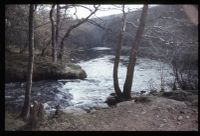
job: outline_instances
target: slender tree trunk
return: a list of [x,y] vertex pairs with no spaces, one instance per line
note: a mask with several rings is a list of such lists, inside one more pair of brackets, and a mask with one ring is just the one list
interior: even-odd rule
[[118,97],[122,97],[122,93],[121,90],[119,86],[118,77],[118,70],[120,57],[121,53],[121,49],[123,42],[123,37],[125,29],[125,25],[126,15],[124,11],[124,7],[125,7],[123,4],[123,14],[122,21],[122,25],[119,35],[119,40],[116,50],[115,60],[114,62],[113,75],[114,89],[117,96]]
[[51,39],[47,42],[45,42],[44,40],[43,45],[41,53],[41,56],[44,56],[45,54],[45,52],[47,48],[51,43]]
[[23,38],[22,37],[22,33],[20,36],[20,46],[19,53],[21,54],[22,53],[22,49],[23,47],[22,48],[23,41],[22,43]]
[[148,5],[144,5],[141,16],[140,20],[140,24],[136,34],[136,36],[133,43],[130,55],[129,62],[127,69],[126,77],[124,86],[123,93],[126,99],[130,99],[131,97],[131,90],[133,79],[133,74],[136,61],[136,56],[138,48],[139,45],[142,37],[143,31],[144,30],[146,17],[147,17]]
[[29,58],[28,67],[27,80],[25,94],[25,99],[24,104],[22,110],[21,117],[26,120],[29,118],[30,110],[31,95],[32,81],[33,70],[34,58],[34,23],[33,25],[34,17],[34,5],[32,4],[30,5],[29,16]]
[[[25,42],[22,48],[21,53],[22,53],[27,49],[28,41],[30,39],[26,38]],[[27,34],[28,36],[28,31]]]
[[55,21],[53,15],[54,10],[55,6],[55,4],[53,4],[50,12],[50,18],[52,26],[52,52],[53,62],[56,63],[57,61],[57,51],[56,48],[57,50],[56,39],[56,32]]
[[122,36],[121,32],[120,31],[119,39],[118,48],[117,46],[116,52],[114,64],[113,73],[114,88],[114,89],[117,96],[117,97],[121,97],[122,95],[121,88],[120,90],[118,79],[118,69],[120,57],[121,51]]
[[66,37],[61,40],[61,41],[59,54],[58,58],[62,60],[63,59],[64,47],[64,41],[67,37],[68,38],[69,35],[72,29],[69,28],[68,32],[66,33],[64,37]]
[[55,48],[56,52],[56,59],[57,57],[58,48],[59,42],[58,44],[59,32],[60,18],[60,9],[59,4],[57,4],[57,8],[56,19],[56,50]]

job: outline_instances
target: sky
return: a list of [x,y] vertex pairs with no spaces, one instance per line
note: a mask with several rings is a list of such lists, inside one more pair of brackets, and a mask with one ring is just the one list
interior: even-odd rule
[[[100,17],[116,14],[119,14],[123,12],[119,9],[121,9],[121,5],[101,5],[100,8],[101,9],[97,11],[96,14],[91,17],[91,18]],[[87,17],[90,13],[91,12],[87,9],[80,7],[78,7],[77,10],[77,15],[79,19],[82,18],[83,18]],[[139,4],[134,4],[130,5],[125,5],[125,9],[126,7],[125,11],[127,12],[128,10],[131,11],[137,10],[143,7],[143,5]],[[83,5],[85,6],[93,9],[93,5]],[[75,11],[75,9],[73,8],[69,10],[71,11],[70,12],[73,14]],[[150,7],[154,6],[158,6],[156,5],[150,5]],[[76,17],[74,16],[73,16],[74,18]]]

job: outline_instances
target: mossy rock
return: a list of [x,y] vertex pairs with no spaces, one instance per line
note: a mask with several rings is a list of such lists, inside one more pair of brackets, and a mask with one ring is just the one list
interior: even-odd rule
[[[85,71],[78,65],[73,64],[68,61],[62,62],[59,60],[55,65],[52,61],[52,58],[47,56],[43,57],[39,56],[35,56],[34,62],[33,77],[33,81],[46,80],[68,79],[82,79],[86,78],[87,75]],[[5,65],[5,77],[6,75],[5,81],[8,82],[14,82],[19,81],[17,82],[22,82],[26,81],[26,76],[28,68],[28,56],[25,54],[11,53],[6,52]]]

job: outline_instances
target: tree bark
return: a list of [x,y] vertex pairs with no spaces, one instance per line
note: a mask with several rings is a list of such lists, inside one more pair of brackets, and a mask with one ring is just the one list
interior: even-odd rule
[[116,50],[115,60],[114,62],[113,75],[114,89],[117,96],[118,97],[120,98],[122,95],[121,88],[120,90],[118,79],[118,70],[120,57],[121,53],[121,49],[123,42],[123,37],[125,29],[125,25],[126,15],[124,9],[125,6],[123,5],[122,11],[123,9],[122,24],[121,29],[119,35],[119,40]]
[[25,120],[27,120],[29,118],[30,110],[31,95],[32,81],[33,70],[34,58],[34,29],[33,31],[34,27],[34,23],[33,25],[34,17],[34,5],[32,4],[30,5],[29,14],[29,60],[28,65],[27,80],[25,94],[25,99],[21,114],[21,117]]
[[56,26],[55,21],[53,15],[54,10],[55,6],[55,4],[53,4],[51,9],[50,12],[50,18],[52,26],[52,52],[53,62],[56,63],[57,61],[57,50],[56,35]]
[[129,59],[129,63],[127,69],[126,77],[123,90],[124,97],[127,99],[130,99],[131,97],[131,90],[133,79],[133,74],[136,61],[136,56],[138,48],[139,45],[142,37],[143,31],[144,30],[146,17],[147,17],[148,5],[145,4],[143,8],[140,20],[140,24],[135,37],[132,47]]

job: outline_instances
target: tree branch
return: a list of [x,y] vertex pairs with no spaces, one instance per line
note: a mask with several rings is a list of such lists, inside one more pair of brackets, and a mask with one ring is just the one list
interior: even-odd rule
[[95,14],[98,9],[100,5],[96,6],[94,6],[95,10],[90,13],[86,18],[80,20],[77,24],[73,25],[70,27],[69,28],[65,34],[61,41],[60,48],[61,46],[61,50],[63,50],[64,42],[65,38],[68,37],[72,30],[76,28],[85,22],[94,14]]

